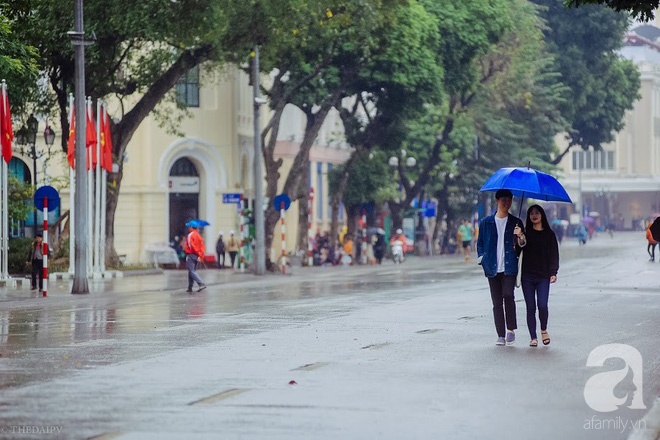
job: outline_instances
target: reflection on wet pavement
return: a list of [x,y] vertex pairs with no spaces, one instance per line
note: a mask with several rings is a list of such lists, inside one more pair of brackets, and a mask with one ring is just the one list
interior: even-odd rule
[[[451,295],[456,288],[450,281],[479,280],[479,288],[485,288],[480,267],[448,256],[422,259],[412,258],[400,266],[298,269],[296,276],[270,276],[263,278],[211,270],[201,272],[210,287],[202,293],[188,294],[184,292],[186,272],[173,271],[162,274],[90,283],[92,294],[83,296],[69,295],[69,283],[61,281],[53,283],[48,298],[40,298],[35,291],[0,289],[0,388],[16,387],[37,380],[45,380],[71,371],[148,357],[162,352],[221,340],[242,334],[262,332],[283,325],[301,323],[348,313],[368,296],[371,304],[386,303],[394,296],[411,298],[431,292]],[[564,259],[579,258],[585,251],[581,248],[573,247],[563,254]]]

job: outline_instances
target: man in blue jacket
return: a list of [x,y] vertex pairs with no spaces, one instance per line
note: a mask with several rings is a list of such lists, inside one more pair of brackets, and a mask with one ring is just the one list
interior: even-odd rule
[[[498,338],[496,345],[512,345],[515,341],[515,330],[517,326],[514,290],[518,268],[518,257],[521,248],[526,245],[522,221],[509,213],[513,195],[509,189],[501,189],[496,192],[497,210],[496,214],[481,219],[477,243],[478,261],[482,266],[489,283],[493,307],[494,320]],[[505,322],[507,331],[505,337]]]

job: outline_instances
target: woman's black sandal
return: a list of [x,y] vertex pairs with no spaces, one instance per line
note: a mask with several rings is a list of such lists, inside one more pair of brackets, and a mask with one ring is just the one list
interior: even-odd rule
[[542,341],[544,345],[549,345],[551,341],[547,331],[542,331]]

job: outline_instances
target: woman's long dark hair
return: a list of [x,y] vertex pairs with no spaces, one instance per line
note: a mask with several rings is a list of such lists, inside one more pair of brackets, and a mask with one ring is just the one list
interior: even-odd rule
[[530,230],[533,228],[533,224],[531,221],[530,214],[531,210],[536,209],[540,212],[541,216],[541,223],[544,230],[545,231],[551,230],[547,218],[546,214],[543,208],[539,205],[536,204],[531,206],[527,210],[526,226],[526,230]]

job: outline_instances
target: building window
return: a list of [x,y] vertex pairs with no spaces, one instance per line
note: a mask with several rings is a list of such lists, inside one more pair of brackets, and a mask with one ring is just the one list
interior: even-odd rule
[[199,176],[196,166],[187,158],[184,157],[177,160],[173,165],[170,172],[170,176]]
[[585,170],[612,171],[615,169],[614,162],[614,151],[599,150],[601,151],[573,151],[572,156],[572,171]]
[[200,79],[199,66],[195,66],[182,76],[176,86],[177,102],[181,105],[189,107],[199,107],[199,81]]
[[318,211],[317,216],[318,220],[323,220],[323,179],[322,162],[318,162],[317,165],[317,207]]

